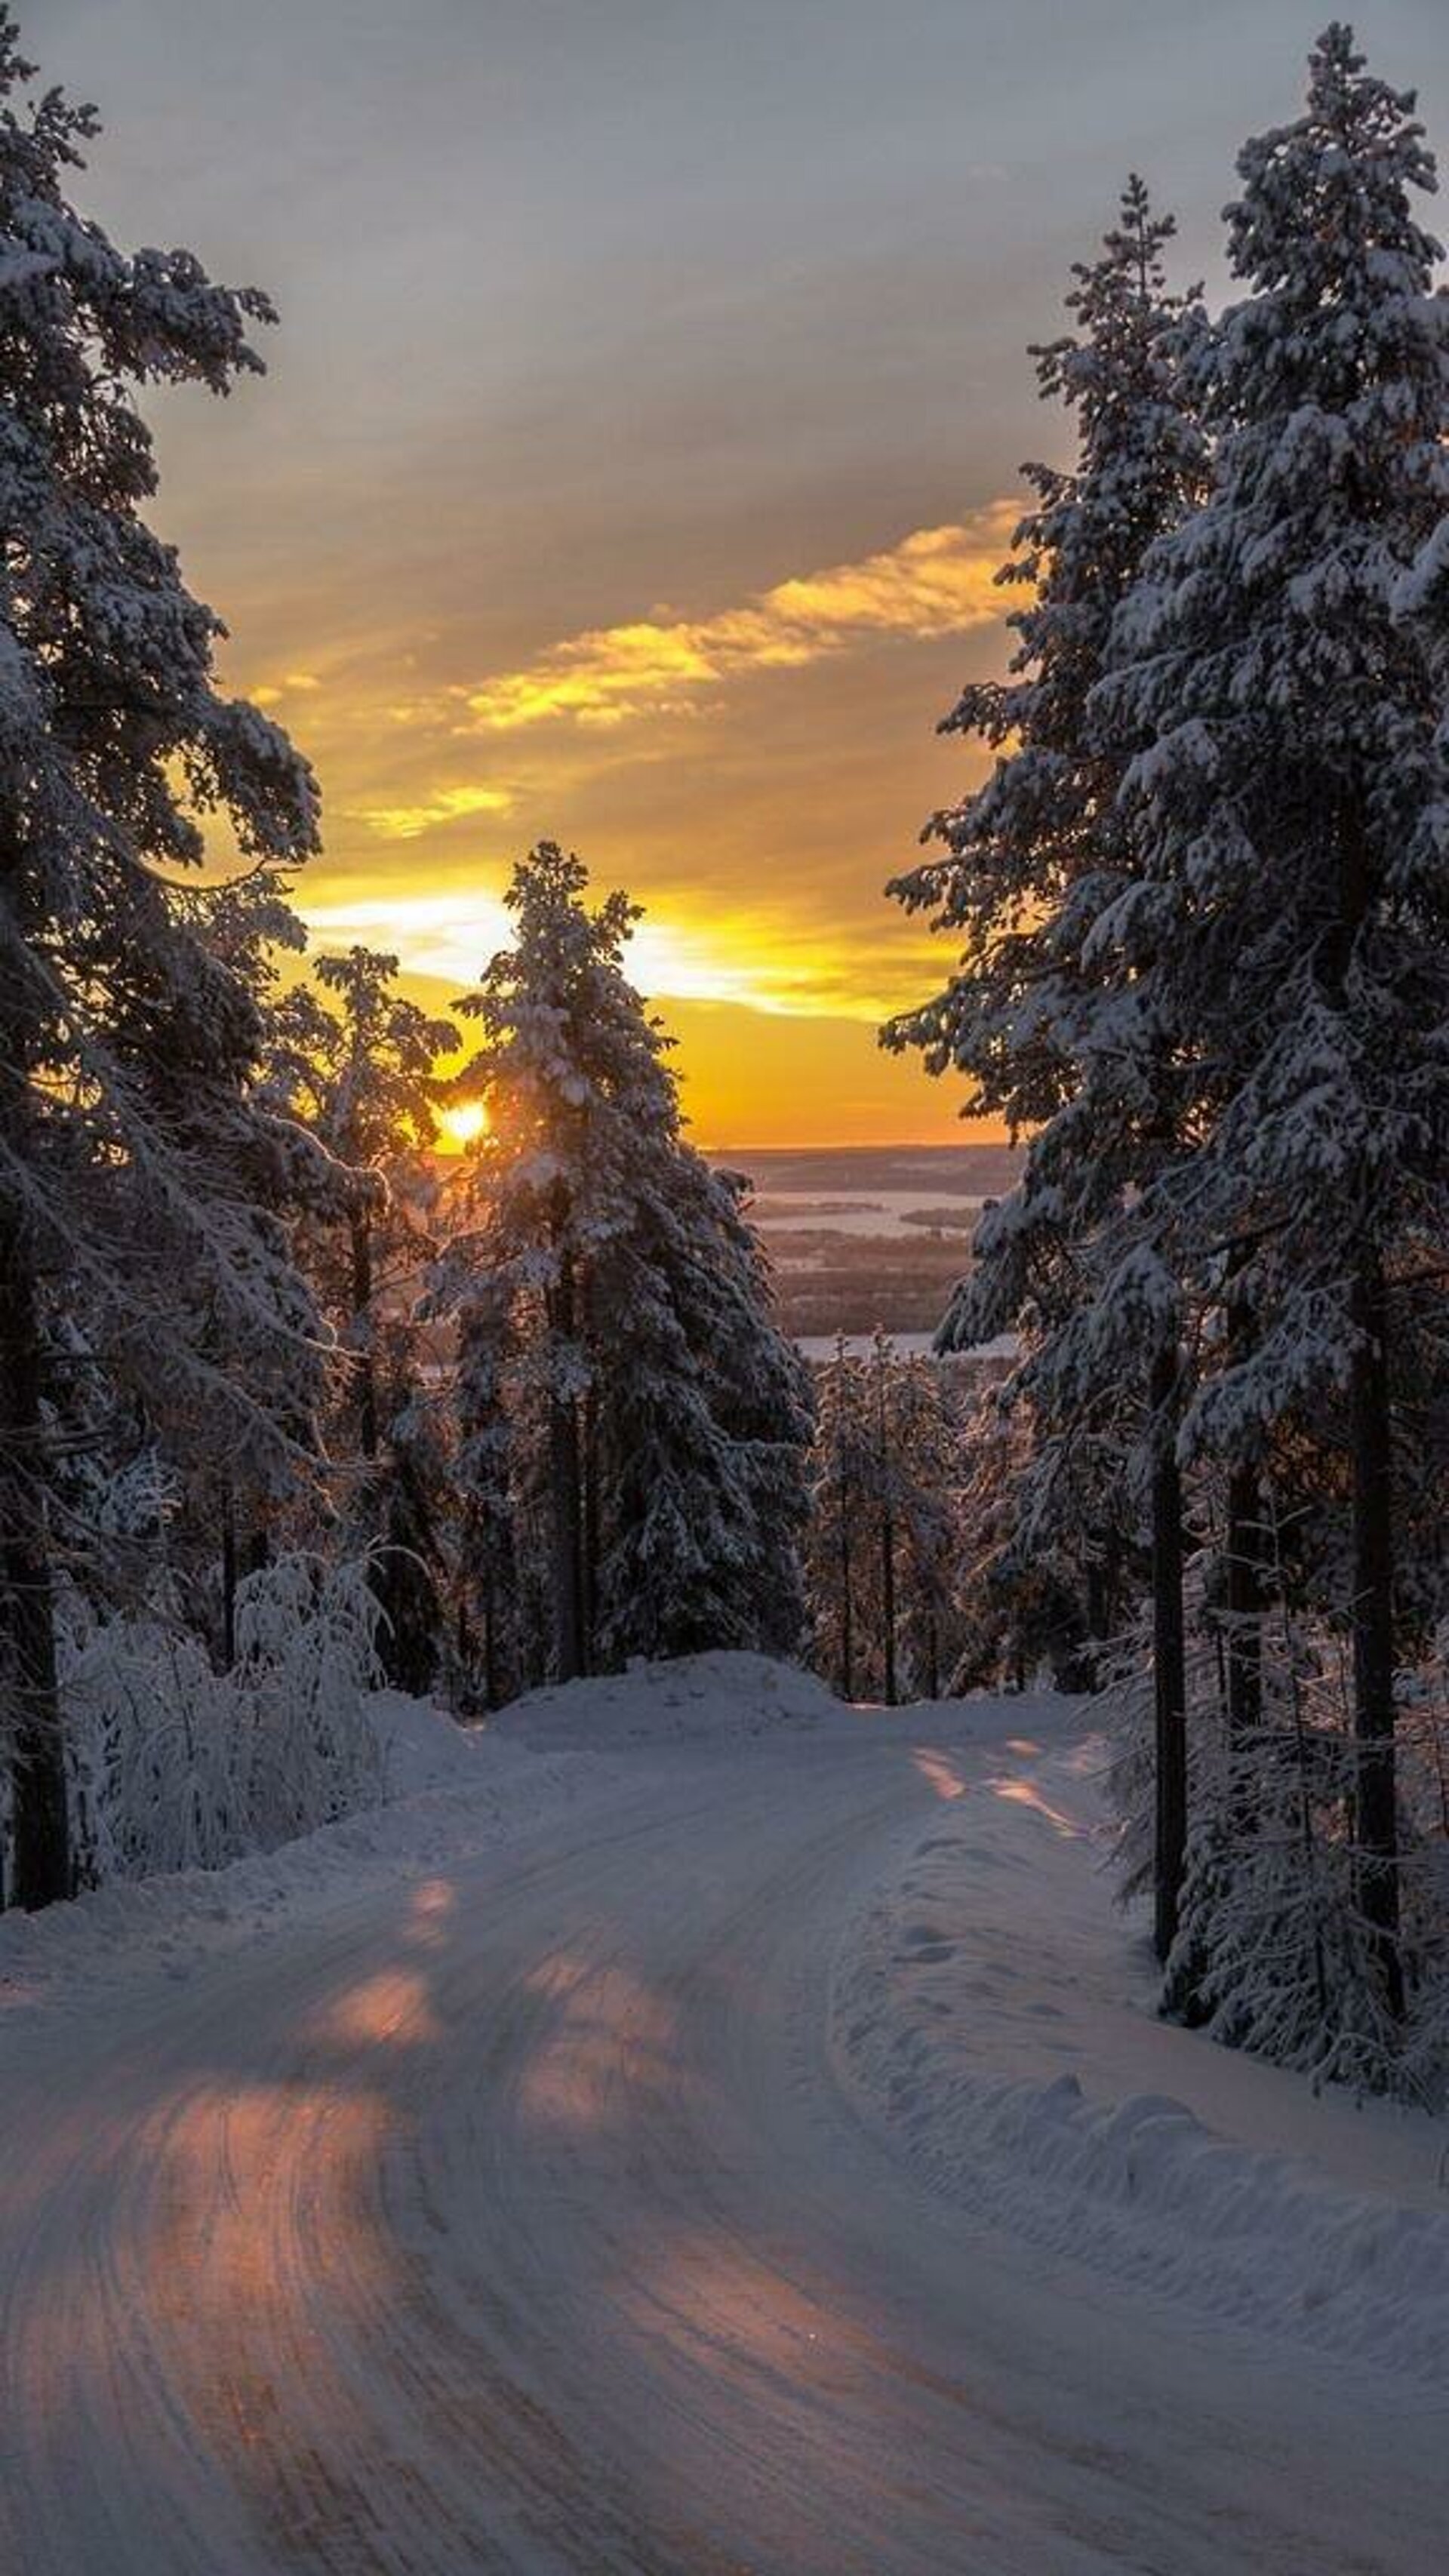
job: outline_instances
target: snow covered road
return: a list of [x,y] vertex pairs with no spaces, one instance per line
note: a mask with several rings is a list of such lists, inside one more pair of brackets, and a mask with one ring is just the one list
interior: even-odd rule
[[1442,2564],[1449,2443],[1447,2391],[1241,2324],[1018,2230],[943,2188],[842,2078],[832,2001],[861,1922],[1007,1761],[1023,1794],[995,1801],[1003,1833],[1041,1830],[1041,1747],[1002,1753],[1021,1706],[990,1721],[979,1709],[623,1750],[592,1792],[559,1799],[516,1836],[431,1867],[372,1869],[290,1910],[268,1938],[218,1949],[181,1981],[140,1973],[93,2004],[17,2013],[0,2043],[1,2565],[12,2576],[264,2576],[294,2569],[415,2576],[623,2576],[1090,2576],[1122,2568],[1169,2576],[1427,2576]]

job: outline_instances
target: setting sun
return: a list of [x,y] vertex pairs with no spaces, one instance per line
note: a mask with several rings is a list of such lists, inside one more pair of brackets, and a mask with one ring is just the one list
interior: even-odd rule
[[487,1110],[481,1101],[466,1101],[443,1109],[439,1114],[439,1141],[441,1150],[451,1153],[461,1152],[486,1132],[488,1124]]

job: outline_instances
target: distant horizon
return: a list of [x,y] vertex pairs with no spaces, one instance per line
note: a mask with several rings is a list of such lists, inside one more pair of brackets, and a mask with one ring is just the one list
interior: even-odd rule
[[887,1157],[910,1153],[940,1155],[1021,1152],[1026,1149],[1006,1137],[980,1137],[955,1140],[934,1138],[852,1139],[838,1141],[805,1139],[787,1144],[696,1143],[696,1150],[709,1160],[726,1153],[778,1159],[803,1159],[813,1155],[844,1154]]

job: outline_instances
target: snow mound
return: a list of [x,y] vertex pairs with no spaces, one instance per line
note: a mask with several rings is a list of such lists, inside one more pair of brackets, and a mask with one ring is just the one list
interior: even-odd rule
[[370,1696],[367,1712],[381,1760],[385,1799],[391,1801],[455,1783],[470,1786],[478,1775],[481,1731],[467,1729],[434,1701],[409,1697],[401,1692],[380,1691]]
[[630,1746],[732,1741],[776,1734],[787,1728],[808,1729],[852,1716],[817,1677],[796,1667],[745,1651],[718,1651],[654,1664],[633,1664],[621,1675],[582,1681],[534,1692],[499,1713],[490,1732],[512,1736],[533,1746],[606,1750]]
[[1043,2086],[981,2083],[943,2069],[929,2037],[907,2029],[898,2039],[886,2092],[888,2109],[920,2146],[920,2160],[940,2183],[1056,2254],[1093,2263],[1143,2287],[1242,2324],[1290,2334],[1322,2348],[1441,2383],[1449,2372],[1449,2216],[1399,2208],[1317,2184],[1287,2157],[1250,2153],[1218,2137],[1171,2097],[1145,2095],[1106,2105],[1092,2103],[1072,2073]]
[[1085,2263],[1151,2294],[1259,2331],[1442,2384],[1449,2375],[1449,2132],[1427,2114],[1330,2095],[1155,2018],[1151,1969],[1116,1915],[1097,1858],[1091,1752],[1050,1749],[1037,1737],[970,1780],[848,1926],[834,1962],[829,2043],[840,2083],[867,2121],[944,2196],[1056,2258]]

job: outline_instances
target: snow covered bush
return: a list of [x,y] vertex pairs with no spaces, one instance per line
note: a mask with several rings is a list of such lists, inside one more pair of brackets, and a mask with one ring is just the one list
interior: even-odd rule
[[225,1863],[252,1851],[267,1850],[381,1798],[383,1763],[366,1705],[377,1682],[379,1609],[364,1559],[330,1567],[294,1554],[245,1579],[238,1590],[238,1658],[232,1670],[218,1674],[197,1637],[155,1615],[94,1618],[78,1611],[61,1632],[60,1683],[68,1715],[79,1874],[91,1883]]
[[[1321,1614],[1285,1608],[1280,1593],[1265,1609],[1257,1637],[1260,1714],[1247,1732],[1235,1727],[1227,1680],[1227,1633],[1220,1560],[1208,1544],[1189,1560],[1186,1585],[1190,1836],[1178,1934],[1166,1966],[1163,2009],[1220,2040],[1329,2082],[1440,2107],[1449,2084],[1449,1633],[1411,1673],[1400,1674],[1399,1850],[1406,2007],[1402,2022],[1387,2009],[1377,1971],[1374,1926],[1362,1904],[1349,1638]],[[1152,1883],[1155,1788],[1150,1657],[1145,1618],[1119,1642],[1116,1670],[1102,1696],[1111,1731],[1110,1796],[1118,1818],[1116,1860],[1123,1902],[1147,1895]]]

